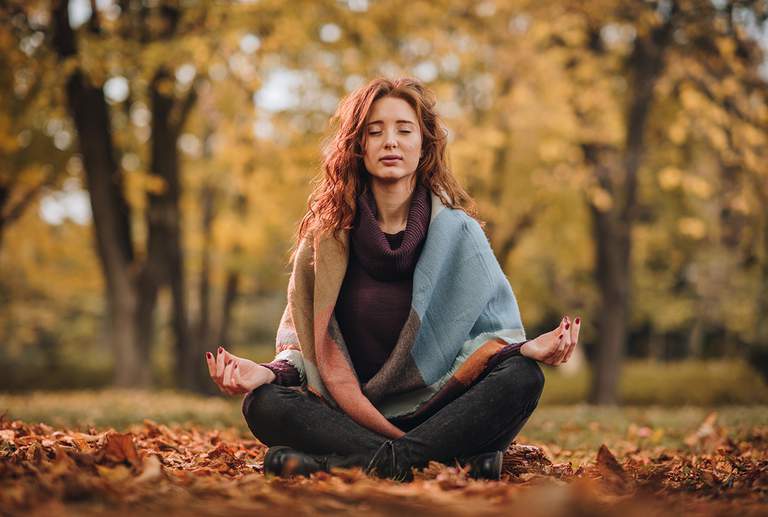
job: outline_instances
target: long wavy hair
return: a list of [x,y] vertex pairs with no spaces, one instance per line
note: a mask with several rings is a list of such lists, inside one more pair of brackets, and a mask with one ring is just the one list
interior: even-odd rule
[[363,142],[365,135],[365,124],[373,104],[376,100],[389,96],[404,100],[415,110],[422,134],[422,154],[416,172],[416,180],[438,196],[446,206],[462,209],[472,217],[477,218],[476,204],[469,194],[460,186],[448,166],[446,152],[447,132],[435,108],[436,99],[434,93],[416,79],[410,78],[389,79],[378,78],[352,92],[341,101],[331,120],[332,133],[323,146],[322,170],[314,182],[315,186],[308,200],[308,209],[299,226],[292,259],[301,240],[308,236],[330,233],[338,239],[340,231],[352,229],[358,196],[368,188],[369,176],[363,161],[364,155]]

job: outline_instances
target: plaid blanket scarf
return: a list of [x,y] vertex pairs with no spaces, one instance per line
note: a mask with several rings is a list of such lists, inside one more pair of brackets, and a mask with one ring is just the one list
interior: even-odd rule
[[353,368],[345,342],[334,316],[334,309],[347,266],[349,233],[341,232],[340,241],[328,235],[303,239],[297,250],[288,287],[288,301],[277,332],[276,359],[285,359],[295,366],[307,388],[347,414],[359,424],[392,439],[403,435],[398,425],[416,425],[465,391],[504,357],[517,353],[525,337],[519,309],[509,282],[501,269],[479,224],[462,210],[447,207],[432,193],[432,207],[427,237],[414,271],[411,310],[392,353],[378,372],[366,383],[360,383]]

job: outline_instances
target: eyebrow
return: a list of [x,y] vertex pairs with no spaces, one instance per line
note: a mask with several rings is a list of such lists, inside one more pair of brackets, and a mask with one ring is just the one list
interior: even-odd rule
[[[415,125],[415,123],[409,120],[397,120],[396,123],[405,123]],[[368,123],[367,125],[377,124],[381,124],[384,122],[381,120],[376,120]]]

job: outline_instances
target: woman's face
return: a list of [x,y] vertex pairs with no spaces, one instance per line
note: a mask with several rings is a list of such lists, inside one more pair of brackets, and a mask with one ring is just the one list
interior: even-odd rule
[[405,100],[393,97],[383,97],[373,103],[367,120],[363,142],[365,168],[374,178],[386,182],[412,181],[421,155],[422,136],[416,112]]

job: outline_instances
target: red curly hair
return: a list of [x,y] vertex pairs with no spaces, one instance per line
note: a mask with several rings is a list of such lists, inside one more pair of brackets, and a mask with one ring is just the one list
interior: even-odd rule
[[303,238],[309,235],[318,235],[331,232],[336,239],[341,231],[351,229],[355,215],[357,197],[368,188],[369,175],[363,163],[364,152],[363,145],[365,124],[373,104],[376,100],[389,96],[404,100],[414,109],[421,128],[423,153],[416,170],[416,180],[438,196],[446,206],[462,209],[473,217],[477,216],[476,203],[458,183],[449,168],[446,155],[447,132],[435,108],[436,99],[433,92],[416,79],[410,78],[389,79],[377,78],[354,91],[342,100],[330,121],[335,130],[324,146],[322,171],[314,181],[315,186],[308,200],[308,209],[299,226],[295,250]]

